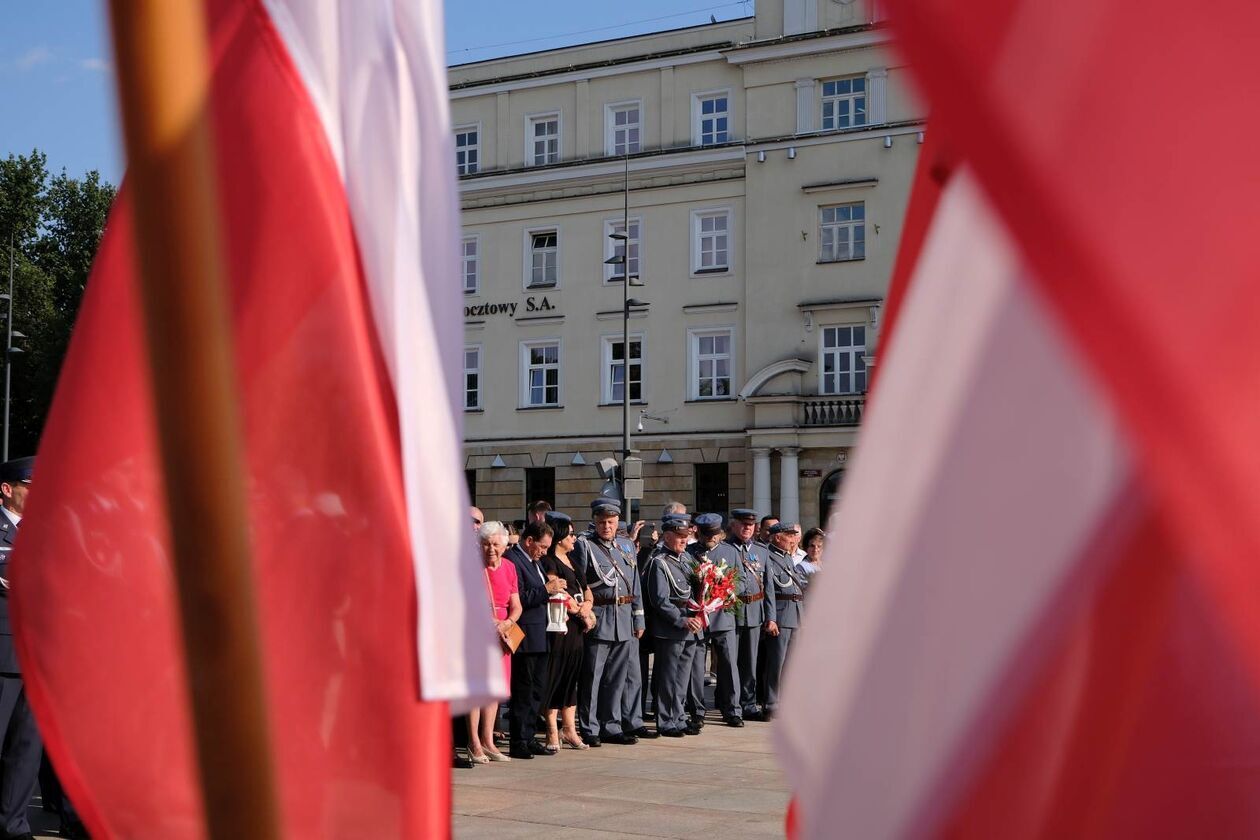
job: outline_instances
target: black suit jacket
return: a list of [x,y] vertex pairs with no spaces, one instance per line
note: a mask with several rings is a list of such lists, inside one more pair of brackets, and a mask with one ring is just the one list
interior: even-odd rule
[[[21,674],[13,639],[9,615],[9,592],[7,588],[0,587],[0,675],[12,675]],[[7,581],[9,577],[9,559],[16,537],[17,529],[5,513],[0,512],[0,576]]]
[[522,614],[517,623],[526,635],[517,652],[532,653],[544,653],[548,652],[547,627],[547,606],[549,595],[545,587],[545,574],[542,570],[541,563],[535,564],[519,546],[515,544],[503,556],[512,561],[517,571],[519,596],[522,606]]

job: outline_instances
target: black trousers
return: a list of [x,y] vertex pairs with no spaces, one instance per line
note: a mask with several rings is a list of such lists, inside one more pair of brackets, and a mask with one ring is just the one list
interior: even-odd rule
[[511,700],[512,716],[510,732],[510,739],[514,747],[521,747],[534,740],[537,730],[540,711],[547,678],[548,664],[548,652],[526,653],[519,651],[512,656],[511,679]]
[[6,835],[20,835],[31,831],[25,810],[35,791],[42,755],[42,744],[31,709],[28,703],[21,677],[16,675],[0,676],[0,729],[3,733],[3,740],[0,744],[0,828]]

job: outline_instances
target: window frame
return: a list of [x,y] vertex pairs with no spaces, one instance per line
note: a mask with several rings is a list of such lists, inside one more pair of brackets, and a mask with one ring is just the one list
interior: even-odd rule
[[[556,336],[532,339],[524,339],[519,342],[519,382],[518,409],[564,408],[564,389],[563,338]],[[531,388],[529,374],[532,366],[530,362],[530,350],[537,348],[552,346],[557,347],[555,368],[557,372],[556,381],[557,402],[553,403],[532,404],[530,400]],[[545,398],[546,383],[544,378],[543,389]]]
[[[866,228],[867,224],[866,203],[863,199],[857,201],[823,204],[818,206],[818,264],[830,264],[865,260],[867,256],[867,245]],[[828,257],[824,251],[824,231],[828,228],[848,231],[848,257]],[[825,210],[860,206],[862,213],[862,218],[859,222],[852,219],[842,222],[824,223],[823,216]],[[854,234],[860,227],[862,234],[862,255],[856,255],[854,245],[857,240]]]
[[[729,276],[733,273],[735,248],[734,234],[735,220],[733,207],[729,206],[698,208],[690,210],[691,242],[691,258],[690,277],[717,276]],[[701,263],[702,218],[724,214],[726,218],[726,264],[721,267],[703,267]]]
[[[708,148],[732,142],[734,138],[734,133],[732,129],[733,115],[731,90],[727,88],[692,93],[692,146],[700,148]],[[706,144],[702,142],[703,137],[702,126],[703,121],[702,106],[704,100],[718,97],[726,97],[726,109],[725,113],[727,122],[726,136],[724,140]]]
[[[471,412],[483,410],[483,362],[484,354],[481,344],[465,344],[464,349],[464,411]],[[468,383],[468,377],[470,373],[477,376],[477,384],[475,389],[476,399],[474,405],[468,405],[468,394],[470,390]],[[468,355],[471,351],[476,354],[476,368],[468,368]]]
[[[559,224],[549,224],[528,227],[524,229],[522,287],[523,291],[552,291],[561,289],[562,262],[563,248],[561,228]],[[556,235],[556,258],[555,283],[551,285],[531,285],[532,278],[533,236],[550,232]]]
[[[632,99],[607,103],[605,107],[605,155],[611,157],[622,157],[628,154],[632,155],[641,152],[643,148],[644,124],[645,113],[641,99]],[[632,106],[638,110],[638,121],[634,125],[638,130],[637,148],[631,151],[618,153],[615,149],[616,145],[615,136],[616,132],[615,115],[618,109],[624,109]]]
[[[638,253],[632,258],[638,261],[638,271],[629,271],[629,260],[625,266],[625,275],[637,274],[642,278],[643,252],[642,242],[643,238],[643,220],[641,216],[632,216],[628,219],[630,226],[638,226],[638,237],[627,241],[628,251],[631,242]],[[625,217],[612,218],[604,221],[604,261],[615,256],[617,240],[611,239],[611,234],[615,233],[622,223]],[[619,278],[615,270],[620,266],[607,264],[603,263],[605,285],[619,285],[624,281]]]
[[[479,233],[461,235],[461,287],[466,297],[476,296],[480,294],[480,283],[482,276],[482,264],[481,237]],[[474,263],[474,287],[470,290],[467,285],[468,277],[467,268],[468,256],[466,252],[466,247],[470,242],[475,245]]]
[[[716,402],[736,399],[738,391],[735,387],[739,380],[738,375],[736,344],[737,331],[734,325],[727,324],[687,328],[688,379],[687,384],[687,400],[693,402]],[[729,386],[727,394],[704,396],[700,394],[699,382],[700,356],[699,347],[701,338],[723,335],[729,338],[728,367]]]
[[[870,127],[871,97],[869,74],[864,73],[820,78],[817,82],[819,131],[841,131],[849,129]],[[854,93],[829,97],[825,94],[826,84],[853,80],[862,80],[863,90],[861,94],[863,119],[861,123],[853,122],[853,118],[856,114],[856,108],[850,107],[850,125],[846,126],[834,125],[827,127],[825,111],[828,101],[854,100],[858,97]],[[834,121],[838,123],[838,115],[833,115]]]
[[[556,110],[525,115],[524,159],[526,167],[538,167],[557,164],[563,161],[563,132],[564,128],[562,111]],[[534,156],[534,140],[533,127],[536,122],[553,119],[556,123],[556,160],[537,163]]]
[[[865,394],[869,386],[869,371],[866,366],[865,359],[869,346],[867,342],[870,326],[866,321],[861,322],[820,324],[818,331],[818,394],[822,396],[835,397],[858,396]],[[852,391],[839,389],[841,373],[838,369],[834,371],[838,390],[832,391],[827,390],[826,356],[833,351],[836,356],[843,354],[851,356],[847,374]],[[850,344],[844,347],[826,348],[826,335],[829,330],[850,329],[850,341],[852,341],[852,329],[863,329],[863,342],[858,352],[858,345]],[[863,389],[858,390],[856,378],[859,372],[853,360],[862,360]]]
[[455,126],[452,130],[452,140],[454,144],[457,135],[471,131],[476,131],[478,140],[473,147],[477,154],[477,161],[474,169],[470,172],[461,172],[458,160],[459,146],[455,146],[456,154],[456,168],[458,177],[475,174],[482,171],[481,163],[482,157],[482,123],[478,122]]
[[[601,378],[600,405],[605,406],[621,405],[623,400],[613,397],[612,367],[614,363],[612,357],[613,344],[621,343],[623,337],[621,333],[602,335],[601,344]],[[635,405],[647,404],[647,377],[646,354],[647,345],[645,333],[639,332],[630,332],[629,337],[631,343],[638,342],[640,346],[640,354],[638,358],[640,394],[638,399],[631,395],[630,404]]]

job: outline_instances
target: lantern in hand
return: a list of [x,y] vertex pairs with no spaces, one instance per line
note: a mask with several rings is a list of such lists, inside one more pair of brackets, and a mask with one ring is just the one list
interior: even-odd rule
[[549,598],[547,606],[548,623],[546,632],[567,633],[567,617],[568,613],[567,604],[569,600],[569,596],[565,591],[552,594]]

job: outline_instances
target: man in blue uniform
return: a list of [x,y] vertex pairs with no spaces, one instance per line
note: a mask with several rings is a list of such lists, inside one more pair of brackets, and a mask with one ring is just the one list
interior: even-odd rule
[[0,753],[0,836],[7,838],[29,838],[33,836],[26,814],[27,806],[34,792],[41,763],[42,744],[24,687],[10,626],[8,597],[10,588],[8,562],[18,533],[30,487],[34,464],[34,458],[20,458],[0,465],[0,627],[0,731],[3,737]]
[[766,592],[771,595],[774,606],[766,614],[765,689],[764,719],[770,720],[777,709],[782,672],[794,632],[799,628],[804,587],[791,555],[797,525],[793,523],[778,523],[770,529],[771,545],[768,560],[766,580]]
[[601,497],[591,502],[593,531],[580,537],[575,547],[575,568],[591,589],[597,626],[587,634],[583,670],[579,687],[578,721],[583,741],[596,748],[604,741],[630,745],[639,739],[633,730],[643,726],[627,726],[627,712],[634,704],[624,693],[633,688],[633,698],[638,698],[639,685],[631,685],[630,656],[638,654],[631,642],[644,634],[642,593],[635,558],[617,543],[616,534],[620,506],[616,499]]
[[699,729],[688,724],[685,711],[685,701],[691,679],[692,661],[700,644],[702,624],[687,605],[692,596],[690,580],[690,560],[684,553],[692,528],[689,516],[683,514],[669,517],[662,522],[662,547],[651,556],[645,576],[647,582],[645,597],[655,636],[655,666],[659,672],[657,683],[657,729],[662,736],[673,737],[699,734]]

